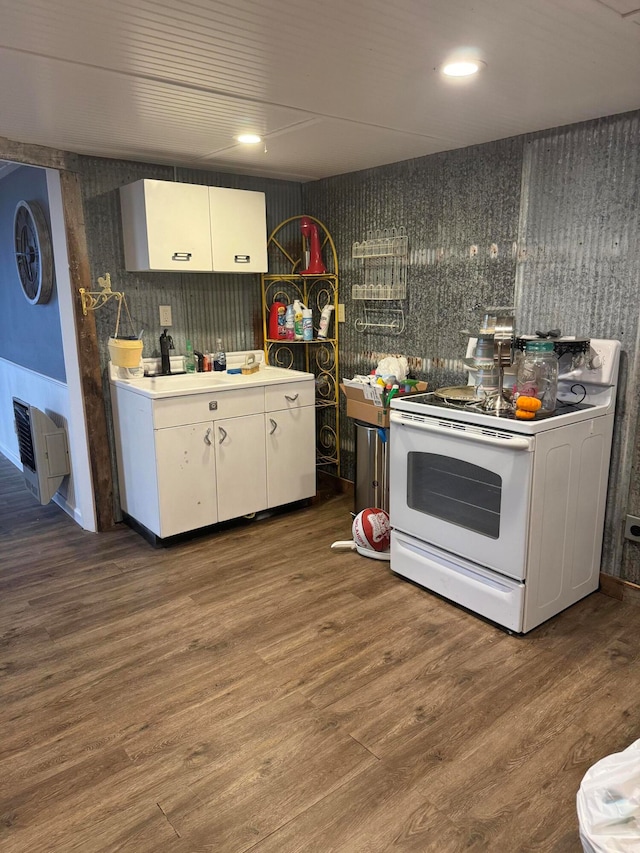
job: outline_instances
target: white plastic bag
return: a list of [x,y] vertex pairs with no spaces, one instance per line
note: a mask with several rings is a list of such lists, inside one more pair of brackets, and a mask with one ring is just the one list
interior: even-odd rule
[[577,808],[581,839],[585,853],[638,853],[640,849],[640,739],[621,752],[610,755],[600,760],[589,769],[582,780],[577,796]]
[[385,378],[395,376],[398,382],[402,382],[407,378],[408,372],[408,360],[403,356],[398,357],[388,356],[379,361],[376,371],[376,375]]

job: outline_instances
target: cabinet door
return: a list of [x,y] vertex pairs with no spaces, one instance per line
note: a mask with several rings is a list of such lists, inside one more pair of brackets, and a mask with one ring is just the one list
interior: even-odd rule
[[266,215],[265,193],[217,187],[209,187],[209,194],[213,267],[214,271],[241,273],[266,272],[268,268],[267,253]]
[[315,406],[307,406],[300,408],[270,412],[265,415],[267,438],[267,479],[268,507],[274,507],[313,496],[316,492],[315,437]]
[[[157,467],[160,519],[160,537],[166,537],[216,523],[218,519],[216,496],[216,465],[212,421],[170,428],[155,430],[156,463]],[[150,495],[148,500],[153,500],[154,496]]]
[[218,521],[236,518],[265,509],[267,505],[266,494],[266,457],[264,427],[264,413],[242,417],[218,420],[214,424],[215,447],[217,470]]
[[208,186],[145,179],[120,188],[126,270],[183,271],[212,271],[211,241]]

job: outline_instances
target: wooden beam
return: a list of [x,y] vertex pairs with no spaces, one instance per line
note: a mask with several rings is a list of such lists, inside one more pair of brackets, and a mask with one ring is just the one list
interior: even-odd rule
[[0,160],[6,160],[27,165],[36,166],[61,170],[78,171],[78,156],[72,153],[52,148],[20,142],[0,136]]
[[60,175],[71,283],[74,296],[74,307],[80,377],[84,402],[87,433],[90,438],[89,446],[98,531],[108,530],[115,525],[112,470],[97,337],[94,314],[90,311],[83,316],[79,288],[92,289],[85,229],[81,188],[79,175],[68,171],[61,171]]
[[71,284],[74,295],[74,315],[81,384],[87,433],[90,438],[89,447],[91,471],[96,512],[97,531],[109,530],[115,525],[113,480],[95,319],[91,311],[84,317],[78,292],[80,287],[92,290],[79,171],[79,157],[73,153],[43,146],[20,142],[0,136],[0,159],[31,166],[56,169],[60,176]]

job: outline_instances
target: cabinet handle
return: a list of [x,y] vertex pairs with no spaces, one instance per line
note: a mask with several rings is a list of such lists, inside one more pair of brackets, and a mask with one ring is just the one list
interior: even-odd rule
[[172,256],[172,260],[176,261],[180,261],[187,262],[191,260],[192,254],[191,252],[174,252]]
[[299,394],[297,392],[294,396],[290,396],[285,394],[285,399],[289,401],[290,402],[295,402],[298,398]]
[[227,432],[223,427],[219,426],[220,437],[219,444],[223,443],[227,436]]
[[278,425],[276,421],[272,418],[269,418],[270,422],[272,426],[272,430],[271,428],[269,435],[273,435],[276,430]]
[[210,435],[211,437],[212,428],[208,428],[205,434],[204,439],[204,440],[207,445],[211,445],[212,444]]

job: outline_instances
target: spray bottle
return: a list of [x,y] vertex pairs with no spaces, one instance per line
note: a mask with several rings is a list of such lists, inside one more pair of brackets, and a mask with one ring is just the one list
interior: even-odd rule
[[321,315],[318,334],[318,339],[326,339],[328,336],[328,330],[330,323],[332,313],[334,310],[334,306],[330,304],[326,304],[323,309]]
[[299,341],[303,340],[303,311],[305,307],[299,299],[295,299],[293,304],[294,320],[294,339]]
[[294,304],[288,304],[286,308],[285,319],[285,339],[289,340],[293,340],[295,335],[295,329]]

